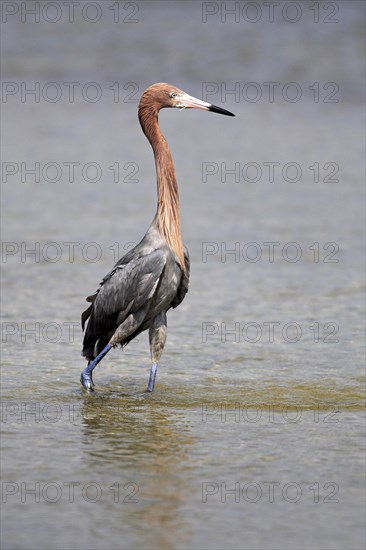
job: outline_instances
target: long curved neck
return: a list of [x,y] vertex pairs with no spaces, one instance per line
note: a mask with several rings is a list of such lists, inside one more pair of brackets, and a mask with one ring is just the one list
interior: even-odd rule
[[158,111],[148,106],[140,105],[139,110],[139,120],[143,131],[152,146],[155,160],[157,179],[157,187],[158,201],[155,219],[160,232],[176,255],[183,271],[185,271],[184,255],[180,227],[179,196],[178,188],[174,166],[170,150],[158,124]]

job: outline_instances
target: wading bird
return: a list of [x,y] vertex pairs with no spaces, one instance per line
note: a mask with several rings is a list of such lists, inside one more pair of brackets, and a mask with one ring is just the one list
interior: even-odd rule
[[166,312],[180,304],[188,291],[190,264],[188,252],[182,243],[180,228],[179,197],[175,171],[170,151],[158,123],[158,114],[161,108],[196,108],[231,116],[236,116],[228,111],[190,96],[174,86],[164,83],[151,85],[143,94],[139,103],[138,114],[141,127],[153,150],[156,168],[158,201],[156,214],[142,241],[118,261],[113,268],[103,279],[98,290],[86,300],[92,304],[82,314],[81,321],[83,330],[87,319],[88,323],[84,337],[82,354],[89,362],[81,374],[81,384],[88,390],[93,390],[92,371],[104,356],[113,348],[119,344],[123,347],[143,331],[149,329],[150,352],[152,362],[147,390],[151,392],[154,388],[157,366],[165,344],[167,329]]

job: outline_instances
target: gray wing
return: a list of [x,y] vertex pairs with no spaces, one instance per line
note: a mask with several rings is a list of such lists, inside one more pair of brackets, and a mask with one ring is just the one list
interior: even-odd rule
[[83,330],[86,320],[89,319],[84,339],[84,350],[91,347],[101,337],[115,330],[131,313],[135,313],[151,300],[157,288],[167,261],[164,251],[156,250],[149,254],[132,260],[128,263],[117,266],[104,278],[98,291],[87,299],[93,303],[82,315],[82,324]]
[[188,251],[186,247],[184,247],[184,251],[185,271],[182,275],[180,284],[178,288],[176,296],[172,303],[172,308],[176,308],[183,300],[188,291],[189,286],[190,270],[190,260]]

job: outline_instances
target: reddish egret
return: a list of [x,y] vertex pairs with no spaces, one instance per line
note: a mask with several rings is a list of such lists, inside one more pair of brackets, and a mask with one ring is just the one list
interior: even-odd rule
[[231,116],[235,116],[228,111],[190,96],[174,86],[164,83],[151,85],[143,94],[139,103],[138,116],[143,131],[152,147],[156,164],[158,202],[156,215],[141,242],[118,261],[113,268],[103,279],[98,290],[86,300],[92,303],[81,317],[83,331],[85,323],[89,318],[84,337],[82,354],[89,362],[81,374],[81,383],[87,390],[93,390],[92,371],[109,350],[119,344],[123,347],[143,331],[149,329],[149,338],[152,363],[147,391],[151,392],[154,388],[157,366],[165,344],[167,329],[166,312],[180,304],[188,291],[190,264],[188,252],[182,243],[180,228],[179,197],[175,171],[170,151],[158,123],[158,114],[161,108],[196,108]]

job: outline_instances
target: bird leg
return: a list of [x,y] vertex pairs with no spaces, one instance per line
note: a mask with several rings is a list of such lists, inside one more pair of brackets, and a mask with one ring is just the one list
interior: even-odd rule
[[164,311],[155,318],[150,326],[149,331],[149,336],[151,356],[152,363],[147,390],[148,392],[152,392],[154,389],[156,375],[158,363],[164,348],[165,343],[166,339],[167,329],[167,324],[166,315]]
[[131,314],[127,317],[123,323],[121,323],[113,335],[109,342],[97,356],[94,360],[90,361],[86,368],[81,372],[81,382],[84,388],[93,391],[94,384],[92,378],[92,372],[97,365],[101,360],[110,350],[118,345],[123,343],[124,339],[137,330],[145,314],[145,310],[141,309],[139,313],[135,315]]
[[85,369],[81,372],[81,376],[80,380],[84,388],[91,391],[95,391],[93,389],[94,384],[92,378],[92,372],[97,365],[101,360],[110,350],[113,346],[111,344],[107,344],[101,352],[97,356],[94,360],[90,361]]

